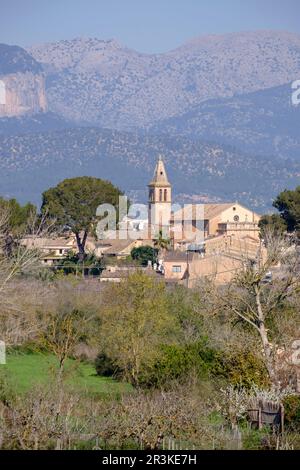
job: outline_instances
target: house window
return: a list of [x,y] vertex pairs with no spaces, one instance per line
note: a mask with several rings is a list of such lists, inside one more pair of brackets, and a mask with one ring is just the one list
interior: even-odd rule
[[181,273],[181,266],[172,266],[172,272],[175,273]]
[[159,192],[159,201],[162,202],[162,189],[160,189]]
[[167,199],[167,189],[165,189],[164,192],[164,200],[166,203]]

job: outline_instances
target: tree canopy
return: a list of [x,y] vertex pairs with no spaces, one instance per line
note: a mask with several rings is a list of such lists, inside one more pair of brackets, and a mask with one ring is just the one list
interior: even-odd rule
[[28,220],[32,214],[37,214],[37,209],[32,203],[28,203],[23,206],[15,199],[5,199],[0,196],[0,211],[6,210],[8,214],[7,230],[14,235],[18,235],[25,232],[27,227]]
[[300,229],[300,185],[294,190],[286,190],[279,194],[273,205],[277,208],[287,225],[288,231],[292,232],[296,230],[299,231]]
[[173,336],[174,331],[177,327],[176,320],[173,314],[169,311],[168,300],[164,283],[158,281],[154,278],[141,272],[136,272],[117,285],[113,283],[108,286],[103,296],[103,305],[101,310],[102,344],[103,352],[113,360],[115,366],[124,371],[125,378],[133,384],[138,386],[143,369],[148,367],[156,361],[160,351],[161,343],[167,344]]
[[43,193],[42,212],[47,214],[47,216],[56,220],[57,227],[69,229],[75,234],[80,257],[85,257],[85,246],[87,237],[94,227],[97,221],[96,212],[99,205],[104,204],[111,204],[117,208],[121,191],[111,183],[107,181],[91,177],[78,177],[70,179],[66,179],[58,184],[57,186],[49,189]]
[[161,230],[159,230],[158,234],[154,242],[154,246],[159,250],[164,251],[168,250],[170,247],[171,242],[170,239],[164,237],[163,231]]
[[155,262],[157,258],[158,252],[158,250],[150,246],[144,245],[146,246],[136,247],[131,250],[131,255],[132,259],[138,261],[142,266],[146,266],[148,265],[148,261]]
[[259,226],[261,230],[261,238],[265,238],[267,231],[271,228],[274,234],[278,235],[282,235],[287,229],[287,225],[283,218],[278,214],[268,214],[263,216],[262,215],[260,222],[259,221]]

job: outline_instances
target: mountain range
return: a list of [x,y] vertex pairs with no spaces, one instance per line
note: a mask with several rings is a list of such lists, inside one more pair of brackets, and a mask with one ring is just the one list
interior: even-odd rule
[[162,54],[143,54],[122,46],[116,41],[103,41],[96,39],[78,39],[53,43],[32,47],[28,51],[36,60],[42,64],[46,74],[46,82],[49,110],[62,115],[67,119],[84,121],[104,127],[126,130],[138,127],[147,128],[153,126],[157,121],[181,114],[191,107],[209,99],[225,98],[283,85],[299,78],[300,66],[300,35],[284,32],[263,31],[260,32],[205,36],[197,38],[170,52]]
[[151,135],[105,129],[80,127],[41,133],[29,133],[22,135],[0,136],[0,155],[1,193],[8,197],[15,195],[21,200],[29,199],[38,203],[42,191],[68,177],[86,175],[109,179],[136,200],[146,203],[146,188],[151,178],[158,154],[164,154],[169,177],[174,189],[174,200],[178,202],[239,201],[258,210],[266,210],[272,205],[272,195],[277,194],[285,186],[295,186],[300,176],[300,164],[299,160],[275,159],[268,157],[256,157],[240,153],[233,148],[189,139],[181,136]]
[[40,193],[64,177],[85,174],[109,178],[134,198],[145,199],[145,186],[150,176],[157,153],[163,153],[175,188],[175,198],[186,201],[225,201],[237,199],[261,211],[268,210],[278,191],[298,185],[300,173],[300,106],[294,106],[291,101],[292,93],[291,83],[300,78],[300,35],[285,32],[260,31],[255,32],[205,36],[195,39],[172,51],[162,54],[143,54],[120,45],[116,40],[77,39],[34,46],[25,50],[16,46],[0,45],[0,79],[6,86],[8,106],[0,105],[0,193],[8,197],[16,196],[21,200],[39,201]]
[[167,119],[159,121],[151,128],[151,132],[155,134],[183,135],[195,139],[204,139],[236,147],[241,151],[259,155],[268,155],[277,158],[300,158],[300,134],[299,130],[300,116],[300,106],[295,106],[292,101],[292,88],[290,83],[284,85],[241,95],[236,95],[232,97],[205,101],[199,105],[191,107],[189,111]]

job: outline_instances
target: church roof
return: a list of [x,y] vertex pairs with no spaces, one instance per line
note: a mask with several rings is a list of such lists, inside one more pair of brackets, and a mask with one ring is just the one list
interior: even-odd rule
[[207,219],[209,220],[219,215],[224,211],[230,208],[236,204],[234,203],[222,203],[220,204],[204,204],[204,213],[205,219]]
[[[219,215],[226,210],[234,206],[240,204],[232,202],[234,203],[214,203],[198,204],[198,210],[201,210],[201,206],[203,209],[203,218],[206,220],[210,220]],[[173,219],[178,218],[183,218],[185,213],[187,216],[192,215],[195,217],[197,205],[191,204],[186,205],[184,209],[180,209],[173,214]]]
[[[180,209],[173,214],[173,221],[175,218],[180,219],[188,218],[186,219],[189,220],[189,217],[195,218],[197,213],[197,207],[199,211],[203,210],[203,216],[204,220],[210,220],[219,215],[223,212],[232,207],[237,206],[241,206],[241,204],[237,202],[230,202],[228,203],[224,203],[216,204],[218,203],[208,204],[189,204],[185,205],[183,209]],[[250,209],[247,209],[258,217],[261,217]]]
[[165,168],[164,162],[163,161],[162,156],[159,156],[159,158],[156,164],[156,165],[152,181],[149,184],[149,186],[162,187],[170,187],[171,185],[168,180],[167,174]]

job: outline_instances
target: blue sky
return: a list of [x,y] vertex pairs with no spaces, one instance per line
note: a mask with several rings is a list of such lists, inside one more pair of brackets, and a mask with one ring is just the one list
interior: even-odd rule
[[83,36],[105,39],[115,38],[123,44],[142,52],[164,52],[175,48],[191,38],[204,34],[265,29],[287,30],[300,33],[300,0],[294,0],[0,0],[0,42],[25,46],[38,43]]

